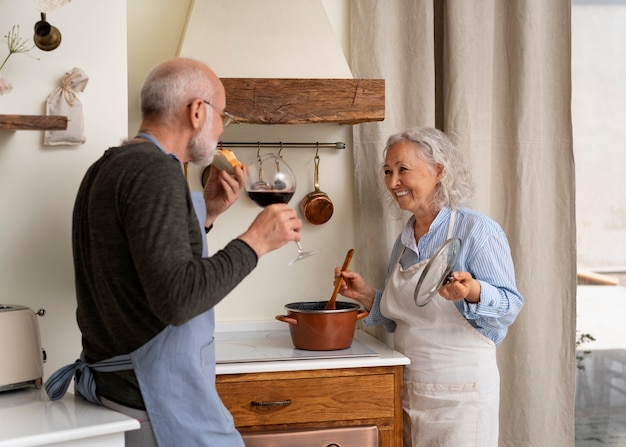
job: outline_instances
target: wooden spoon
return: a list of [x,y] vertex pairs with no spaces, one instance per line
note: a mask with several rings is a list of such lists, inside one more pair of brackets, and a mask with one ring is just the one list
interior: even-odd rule
[[[337,295],[342,283],[343,279],[341,277],[337,279],[333,293],[330,299],[326,304],[324,308],[326,310],[334,310],[337,308],[335,303]],[[347,253],[344,263],[341,269],[342,272],[346,270],[350,263],[354,253],[354,249],[350,249]]]

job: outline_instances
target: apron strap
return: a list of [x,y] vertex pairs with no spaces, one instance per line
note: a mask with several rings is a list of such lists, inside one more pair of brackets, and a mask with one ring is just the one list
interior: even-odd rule
[[101,361],[94,363],[88,363],[84,358],[84,354],[81,353],[81,357],[72,364],[67,365],[55,371],[45,383],[45,389],[51,401],[58,400],[64,396],[68,388],[72,378],[76,377],[76,389],[79,394],[89,401],[98,405],[102,405],[96,391],[96,384],[91,371],[110,372],[134,369],[129,355],[120,355]]
[[453,229],[455,221],[456,213],[456,208],[452,208],[450,218],[448,229],[447,239],[449,239],[452,237],[453,233]]
[[[453,235],[453,229],[455,221],[456,215],[456,208],[452,208],[451,210],[449,223],[448,227],[448,231],[447,235],[446,240],[450,239]],[[404,254],[406,249],[406,245],[403,245],[402,251],[399,254],[394,262],[395,263],[399,263],[402,258],[403,254]]]

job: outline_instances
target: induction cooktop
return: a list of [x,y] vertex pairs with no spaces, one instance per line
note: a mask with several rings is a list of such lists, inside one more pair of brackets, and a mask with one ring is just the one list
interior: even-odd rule
[[293,346],[289,330],[268,330],[266,331],[247,331],[219,332],[215,333],[216,351],[216,363],[231,363],[277,361],[313,359],[323,359],[357,357],[377,357],[380,355],[356,339],[354,339],[351,346],[347,349],[328,351],[311,351],[298,349]]

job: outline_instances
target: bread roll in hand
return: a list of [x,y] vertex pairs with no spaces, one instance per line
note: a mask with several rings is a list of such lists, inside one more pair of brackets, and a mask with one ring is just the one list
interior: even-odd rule
[[238,160],[235,155],[231,150],[225,149],[218,149],[214,155],[214,159],[212,165],[213,166],[220,170],[224,170],[230,174],[234,174],[234,167],[243,167],[242,163]]

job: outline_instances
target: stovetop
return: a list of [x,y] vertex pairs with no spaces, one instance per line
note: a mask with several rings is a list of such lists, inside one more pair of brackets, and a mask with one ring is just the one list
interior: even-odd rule
[[351,346],[346,349],[329,351],[311,351],[298,349],[293,346],[289,330],[262,330],[260,331],[248,331],[216,332],[215,336],[216,348],[216,363],[228,363],[261,362],[295,360],[344,358],[349,357],[377,357],[380,355],[366,346],[358,340],[354,339]]

